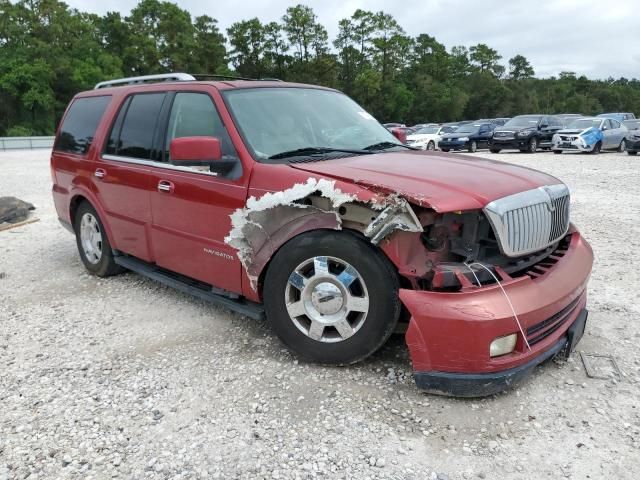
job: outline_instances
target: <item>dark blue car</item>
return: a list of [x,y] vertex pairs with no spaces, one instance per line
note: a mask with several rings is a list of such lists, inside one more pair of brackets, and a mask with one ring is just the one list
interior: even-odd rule
[[489,123],[470,123],[459,127],[454,133],[444,135],[438,143],[438,147],[444,152],[464,150],[471,152],[475,152],[479,149],[484,148],[488,148],[488,143],[497,124]]

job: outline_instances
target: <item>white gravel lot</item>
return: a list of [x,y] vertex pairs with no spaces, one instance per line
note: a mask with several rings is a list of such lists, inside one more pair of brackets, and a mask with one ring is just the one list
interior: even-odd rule
[[594,247],[596,261],[590,287],[589,322],[579,350],[613,355],[624,375],[619,379],[600,380],[588,378],[576,353],[569,362],[544,364],[521,388],[483,400],[460,400],[427,395],[416,389],[403,339],[398,336],[367,362],[347,368],[332,368],[298,363],[281,345],[266,326],[176,292],[131,273],[103,280],[87,275],[78,258],[73,237],[58,224],[51,199],[48,151],[0,153],[0,196],[13,195],[35,204],[40,222],[0,233],[0,478],[242,478],[535,479],[640,478],[640,306],[638,260],[640,249],[640,159],[625,155],[477,154],[545,170],[564,180],[572,188],[573,219]]

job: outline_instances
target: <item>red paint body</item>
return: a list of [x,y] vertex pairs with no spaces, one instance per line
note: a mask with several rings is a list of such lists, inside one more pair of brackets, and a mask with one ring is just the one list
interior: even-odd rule
[[[72,223],[71,213],[77,198],[85,198],[97,209],[113,248],[259,302],[261,293],[253,289],[234,249],[223,242],[231,228],[230,216],[236,209],[243,208],[248,197],[286,189],[297,183],[304,183],[309,177],[335,179],[337,189],[356,195],[363,202],[377,201],[386,193],[398,193],[414,204],[441,212],[480,209],[493,200],[544,185],[558,183],[557,179],[543,173],[499,162],[437,153],[391,152],[316,163],[268,164],[257,162],[247,149],[220,95],[220,90],[231,88],[264,87],[291,87],[285,82],[181,82],[102,89],[79,94],[76,98],[108,95],[112,98],[86,155],[57,152],[52,153],[53,195],[58,215],[63,222]],[[472,372],[493,372],[521,365],[542,352],[565,333],[573,316],[584,306],[586,285],[592,265],[591,249],[577,231],[573,231],[570,247],[560,261],[538,278],[525,277],[503,279],[504,285],[525,328],[546,319],[574,302],[565,324],[529,351],[520,343],[512,354],[489,359],[488,345],[494,338],[517,331],[512,314],[499,287],[467,288],[457,293],[440,293],[415,289],[401,289],[400,298],[412,316],[406,337],[415,371]],[[190,171],[170,170],[154,163],[136,164],[113,160],[103,154],[103,147],[117,112],[128,95],[143,91],[177,91],[204,92],[211,97],[225,125],[242,164],[241,174],[234,180]],[[379,245],[405,278],[420,277],[425,255],[416,233],[397,232]],[[202,155],[202,148],[219,158],[219,149],[184,139],[171,153],[188,161]],[[299,234],[320,225],[311,223],[296,227],[291,234]],[[217,255],[203,253],[205,249],[216,250]],[[160,184],[168,185],[168,190],[159,189]],[[278,239],[279,245],[290,238]]]

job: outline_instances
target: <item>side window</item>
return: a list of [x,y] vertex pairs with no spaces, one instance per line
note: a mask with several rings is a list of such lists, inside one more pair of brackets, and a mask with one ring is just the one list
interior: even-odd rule
[[206,93],[179,92],[175,96],[169,119],[165,145],[166,159],[170,161],[169,147],[172,140],[176,138],[195,136],[210,136],[218,138],[221,143],[222,157],[237,158],[237,152],[211,98]]
[[609,119],[607,119],[604,124],[604,125],[607,129],[611,129],[612,127],[612,121]]
[[613,119],[609,121],[611,121],[612,127],[613,129],[617,129],[621,127],[621,124],[616,120]]
[[150,94],[137,94],[124,102],[120,112],[114,124],[107,144],[106,153],[111,154],[147,160],[153,159],[153,146],[155,130],[166,93],[152,93]]
[[60,128],[60,132],[53,148],[55,151],[62,151],[79,154],[86,154],[91,146],[97,127],[105,111],[107,106],[111,100],[111,96],[99,96],[97,97],[88,97],[75,99],[70,107]]

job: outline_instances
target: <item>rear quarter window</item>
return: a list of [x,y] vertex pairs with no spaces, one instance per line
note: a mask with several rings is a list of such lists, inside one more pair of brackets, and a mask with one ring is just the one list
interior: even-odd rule
[[95,97],[76,98],[71,104],[60,128],[59,133],[54,145],[54,150],[78,154],[86,154],[92,144],[97,127],[108,105],[111,100],[111,96],[99,96]]

